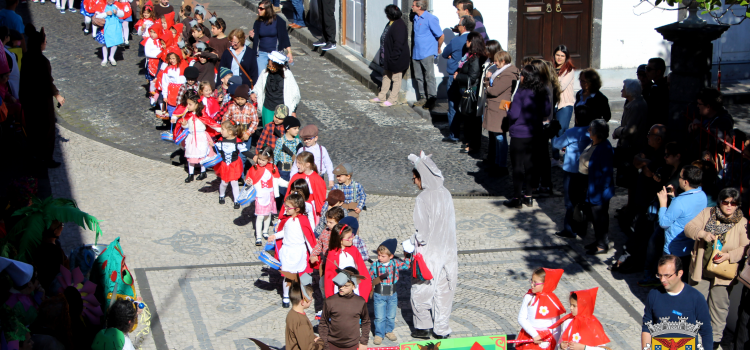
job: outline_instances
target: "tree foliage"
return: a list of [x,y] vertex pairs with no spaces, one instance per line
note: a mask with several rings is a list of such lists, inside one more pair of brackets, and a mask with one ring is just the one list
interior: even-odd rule
[[[654,7],[665,4],[671,7],[677,6],[680,9],[686,9],[692,2],[696,3],[702,14],[708,14],[720,24],[735,25],[741,24],[744,20],[750,17],[750,3],[746,0],[654,0]],[[642,0],[642,2],[650,2],[650,0]]]

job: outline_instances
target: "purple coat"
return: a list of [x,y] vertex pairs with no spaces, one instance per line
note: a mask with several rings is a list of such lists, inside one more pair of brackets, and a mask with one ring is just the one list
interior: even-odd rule
[[540,136],[543,128],[543,121],[551,112],[552,107],[548,97],[546,91],[536,93],[532,90],[521,86],[513,97],[513,101],[507,115],[509,119],[509,132],[511,138],[528,138]]

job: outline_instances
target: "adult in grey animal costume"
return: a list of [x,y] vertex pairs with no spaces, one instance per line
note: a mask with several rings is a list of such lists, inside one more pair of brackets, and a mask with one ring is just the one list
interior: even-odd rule
[[441,172],[430,157],[421,152],[420,157],[412,154],[407,158],[414,164],[414,183],[423,191],[417,196],[413,216],[416,232],[410,239],[411,244],[417,248],[415,253],[421,253],[433,277],[430,281],[413,281],[411,289],[411,304],[414,315],[414,331],[411,335],[415,338],[430,339],[430,328],[438,340],[448,338],[451,332],[449,322],[457,281],[457,250],[455,212],[451,194],[443,185],[444,179]]

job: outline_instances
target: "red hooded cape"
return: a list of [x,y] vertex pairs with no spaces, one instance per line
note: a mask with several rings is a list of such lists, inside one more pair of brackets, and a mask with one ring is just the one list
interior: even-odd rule
[[561,341],[574,342],[588,346],[597,346],[604,345],[610,342],[599,320],[593,315],[598,287],[591,289],[571,292],[576,294],[578,306],[578,315],[574,316],[568,327],[562,333]]
[[[359,295],[367,302],[369,298],[372,286],[372,282],[370,274],[358,249],[354,245],[342,248],[345,252],[353,257],[356,264],[358,273],[366,278],[360,280],[358,285]],[[339,259],[341,253],[341,249],[336,249],[327,251],[324,278],[326,297],[327,298],[334,294],[334,287],[333,278],[337,275],[336,270]]]
[[174,40],[175,42],[179,41],[179,38],[181,34],[183,31],[184,25],[181,23],[177,23],[170,27],[170,29],[173,28],[175,29],[177,33],[174,36]]
[[[301,214],[296,216],[298,217],[292,218],[283,214],[279,215],[280,220],[277,227],[276,231],[278,232],[282,230],[286,222],[290,219],[295,220],[299,220],[300,224],[306,240],[311,247],[314,248],[317,241],[313,231],[306,216]],[[313,272],[314,267],[310,265],[309,259],[310,251],[306,252],[307,269],[299,274],[309,273]],[[276,248],[277,256],[279,256],[278,252],[279,252],[283,244],[283,239],[276,239]]]
[[248,170],[246,174],[246,178],[251,179],[253,184],[257,184],[260,180],[263,174],[264,174],[264,170],[268,170],[272,174],[272,178],[276,179],[280,178],[279,172],[275,165],[269,163],[264,167],[257,166],[257,170],[255,165],[251,166]]
[[[298,179],[307,179],[310,187],[310,197],[307,202],[309,202],[314,205],[316,222],[318,217],[320,217],[324,201],[325,201],[327,193],[326,192],[327,190],[325,182],[317,172],[313,172],[312,174],[308,175],[301,173],[294,174],[289,181],[290,187],[293,182]],[[288,190],[284,199],[290,194],[291,190]]]
[[163,28],[164,32],[169,32],[169,28],[171,28],[174,24],[175,12],[171,12],[164,15],[164,19],[166,20],[166,27]]
[[141,42],[141,44],[145,46],[147,41],[151,39],[150,35],[150,31],[152,31],[152,30],[160,36],[162,34],[162,30],[161,21],[159,20],[155,20],[153,24],[149,27],[149,36],[145,37],[144,38]]
[[114,3],[116,7],[117,7],[125,13],[122,17],[118,16],[118,18],[124,20],[131,17],[132,15],[132,9],[129,3],[125,2],[120,2],[118,1]]
[[[221,133],[213,128],[220,128],[220,125],[212,119],[204,114],[200,118],[193,112],[187,112],[184,117],[180,118],[175,125],[174,134],[178,135],[182,132],[182,128],[181,121],[184,120],[188,121],[189,124],[193,118],[197,118],[200,121],[206,125],[206,131],[211,137],[215,137]],[[173,115],[176,114],[184,113],[185,106],[178,106],[173,113]]]
[[[536,319],[544,319],[557,317],[563,315],[566,311],[563,305],[554,293],[555,290],[564,272],[562,269],[551,269],[543,268],[546,273],[545,280],[542,292],[536,293],[534,301],[532,301],[532,305],[539,303],[538,304],[537,313],[535,316]],[[526,294],[533,294],[530,289]]]
[[97,12],[103,12],[106,6],[106,1],[102,0],[83,0],[83,4],[85,11],[91,14],[95,14]]

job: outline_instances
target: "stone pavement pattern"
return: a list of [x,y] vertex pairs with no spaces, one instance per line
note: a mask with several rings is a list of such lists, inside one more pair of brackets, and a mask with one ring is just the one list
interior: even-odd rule
[[[182,169],[144,158],[104,145],[59,126],[57,158],[63,162],[63,167],[49,170],[54,196],[75,198],[81,208],[102,220],[103,244],[120,235],[129,266],[135,274],[140,295],[152,294],[150,308],[159,318],[165,344],[148,335],[133,340],[141,349],[255,349],[248,337],[259,338],[274,346],[283,346],[285,310],[280,307],[279,276],[257,262],[250,206],[235,211],[230,205],[218,205],[218,182],[212,174],[207,180],[184,184]],[[617,349],[636,349],[640,328],[638,316],[642,309],[640,296],[630,293],[627,281],[614,279],[596,259],[580,258],[580,245],[571,248],[551,234],[560,223],[558,214],[548,216],[538,207],[510,211],[502,206],[498,198],[461,199],[455,198],[459,248],[459,281],[451,322],[454,336],[515,334],[518,329],[516,318],[522,295],[527,291],[530,271],[536,266],[559,267],[566,271],[557,293],[566,306],[569,291],[600,286],[596,312]],[[361,232],[371,252],[386,238],[406,239],[414,230],[412,222],[413,198],[371,195],[367,209],[361,216]],[[408,341],[411,321],[408,277],[403,273],[399,288],[399,311],[395,330],[400,342]],[[66,251],[82,243],[93,243],[93,233],[66,225],[62,241]],[[559,206],[560,198],[550,198],[540,206]],[[386,339],[382,346],[395,345]]]
[[[440,142],[447,127],[445,122],[435,123],[422,119],[405,104],[385,109],[367,102],[374,95],[353,78],[338,67],[292,38],[292,45],[295,55],[294,73],[303,97],[297,113],[303,124],[314,123],[321,128],[320,143],[328,149],[334,163],[349,162],[355,167],[356,179],[373,193],[412,195],[416,193],[408,179],[409,170],[407,156],[422,150],[433,155],[448,180],[449,188],[453,193],[493,192],[508,195],[510,191],[510,180],[496,181],[479,172],[476,159],[458,153],[458,146]],[[46,28],[48,35],[46,55],[51,61],[55,83],[67,100],[66,105],[59,110],[60,117],[75,130],[88,136],[102,139],[130,152],[168,162],[178,160],[173,154],[179,148],[174,145],[160,140],[159,135],[164,129],[162,122],[154,117],[145,94],[142,58],[137,57],[137,39],[131,40],[131,49],[117,49],[118,66],[100,67],[101,53],[100,45],[81,31],[82,15],[68,13],[61,15],[49,1],[46,5],[28,3],[28,12],[33,23]],[[256,15],[232,0],[216,0],[210,2],[209,11],[215,11],[226,20],[229,31],[234,28],[250,29]]]

